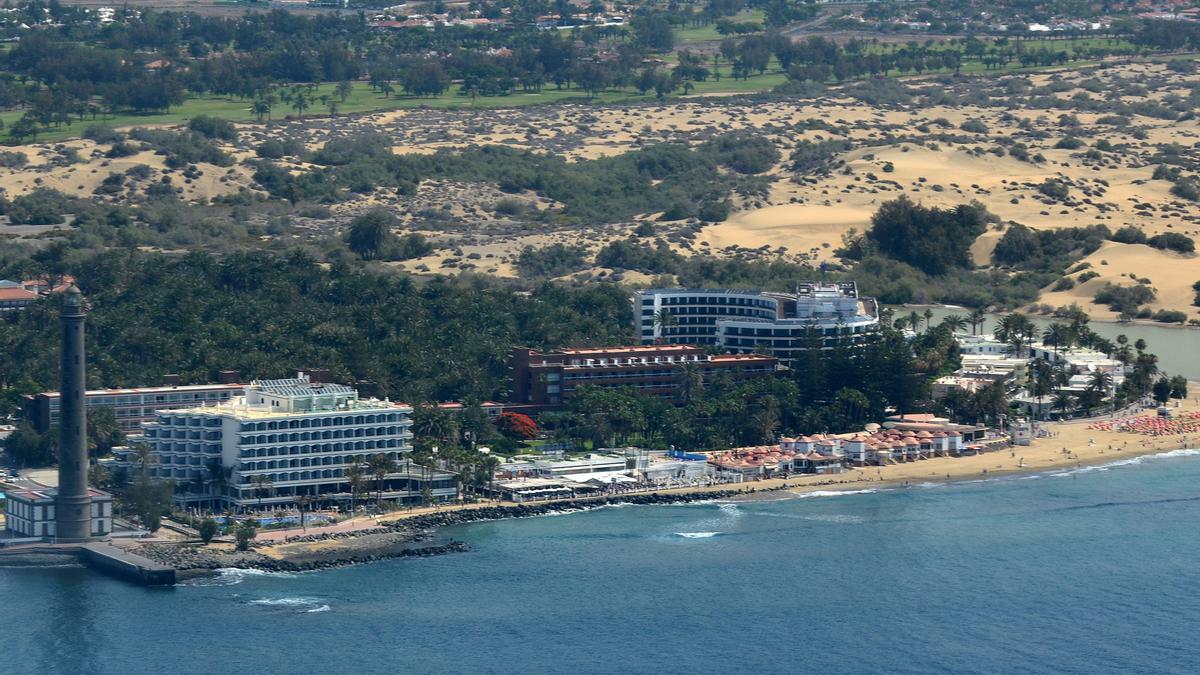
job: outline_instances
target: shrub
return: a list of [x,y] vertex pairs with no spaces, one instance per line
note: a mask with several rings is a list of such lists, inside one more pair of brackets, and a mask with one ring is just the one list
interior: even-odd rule
[[986,124],[977,119],[968,119],[961,124],[959,128],[964,131],[972,133],[977,133],[986,134],[989,130]]
[[675,273],[683,262],[683,257],[671,250],[665,243],[660,241],[653,249],[633,239],[612,241],[599,251],[595,258],[595,265],[610,268],[635,270],[650,274]]
[[0,153],[0,167],[9,168],[20,168],[25,166],[28,162],[28,158],[26,154],[21,152],[4,151]]
[[58,224],[64,222],[64,214],[71,210],[71,200],[65,195],[54,190],[41,188],[33,191],[26,195],[16,197],[10,202],[0,203],[2,212],[8,215],[11,223],[25,225],[43,225]]
[[801,140],[796,145],[789,157],[792,170],[798,173],[805,173],[823,169],[839,154],[852,148],[852,144],[848,141],[842,140],[833,140],[815,141]]
[[157,154],[165,155],[167,167],[180,168],[189,164],[203,162],[221,166],[231,166],[233,162],[230,156],[218,148],[210,138],[193,131],[181,132],[153,129],[136,128],[130,132],[131,137],[149,144]]
[[731,204],[727,199],[720,201],[711,201],[703,203],[697,213],[697,219],[706,222],[722,222],[728,218],[731,210]]
[[266,159],[280,159],[284,157],[301,155],[304,151],[304,146],[301,142],[290,139],[284,140],[268,139],[255,148],[255,152],[258,157]]
[[390,259],[395,260],[405,260],[422,257],[432,252],[434,248],[424,235],[417,233],[408,233],[398,238],[394,246],[390,251]]
[[1057,281],[1052,288],[1052,291],[1066,291],[1075,287],[1076,281],[1069,277],[1064,277]]
[[780,153],[773,143],[765,137],[744,133],[724,135],[706,143],[699,148],[700,152],[713,155],[717,163],[741,174],[758,174],[769,170],[780,160]]
[[1045,180],[1039,185],[1038,190],[1040,193],[1052,199],[1060,201],[1067,199],[1069,196],[1069,187],[1061,180],[1049,178]]
[[513,217],[519,216],[525,212],[527,205],[523,200],[512,198],[505,198],[498,201],[493,207],[493,211],[497,214]]
[[1077,283],[1082,284],[1092,279],[1101,276],[1098,272],[1090,270],[1080,275],[1077,279]]
[[111,148],[104,155],[109,158],[120,158],[134,155],[139,151],[137,147],[127,142],[122,141],[113,144]]
[[1084,142],[1077,138],[1068,136],[1058,141],[1054,147],[1057,149],[1062,149],[1073,150],[1078,149],[1084,146]]
[[111,195],[121,192],[124,186],[126,175],[121,173],[110,173],[94,191],[94,193]]
[[577,271],[586,267],[586,249],[578,246],[568,246],[560,243],[556,243],[542,248],[524,247],[517,258],[516,264],[518,271],[522,277],[557,277]]
[[1147,235],[1138,227],[1130,225],[1118,229],[1112,236],[1112,241],[1129,244],[1144,244],[1147,240]]
[[126,138],[124,134],[115,130],[111,126],[100,124],[93,124],[87,126],[83,131],[82,136],[87,139],[91,140],[98,144],[110,144],[119,142]]
[[1182,324],[1187,322],[1187,314],[1181,311],[1161,309],[1154,313],[1153,318],[1154,321],[1166,323],[1177,323]]
[[328,141],[322,148],[314,154],[312,161],[317,164],[328,166],[342,166],[363,158],[373,158],[378,159],[392,156],[392,139],[382,133],[370,132],[349,138],[338,138]]
[[153,169],[149,166],[145,164],[136,164],[125,171],[126,175],[133,179],[147,179],[152,175]]
[[1194,179],[1190,178],[1181,177],[1175,180],[1170,190],[1171,194],[1186,200],[1195,202],[1200,201],[1200,188]]
[[252,518],[247,522],[237,527],[235,534],[236,546],[236,550],[241,551],[247,551],[251,542],[256,536],[257,532],[257,528]]
[[1183,234],[1172,232],[1167,232],[1153,236],[1146,241],[1151,246],[1160,249],[1173,251],[1181,253],[1192,253],[1195,249],[1195,243],[1193,239]]
[[233,124],[227,120],[213,116],[199,115],[189,121],[188,128],[192,131],[211,139],[217,139],[231,142],[237,140],[237,132]]
[[205,545],[209,544],[215,536],[218,530],[218,524],[213,518],[204,518],[199,524],[197,528],[200,538]]
[[1111,310],[1120,313],[1136,313],[1141,305],[1151,302],[1155,299],[1155,292],[1150,288],[1144,285],[1128,286],[1119,286],[1108,282],[1104,287],[1099,290],[1094,297],[1094,303],[1107,305]]

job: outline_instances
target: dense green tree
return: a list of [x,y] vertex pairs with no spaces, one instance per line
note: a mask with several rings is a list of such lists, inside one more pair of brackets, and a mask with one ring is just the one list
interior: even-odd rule
[[949,210],[920,206],[904,196],[884,203],[872,218],[872,226],[865,234],[884,254],[905,262],[930,274],[943,274],[955,267],[968,268],[973,266],[969,248],[976,238],[985,231],[989,215],[980,204],[961,205]]

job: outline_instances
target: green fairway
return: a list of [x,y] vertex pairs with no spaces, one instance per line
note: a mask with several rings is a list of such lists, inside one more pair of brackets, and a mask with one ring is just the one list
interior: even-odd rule
[[[706,25],[692,28],[683,28],[675,30],[675,45],[685,45],[702,42],[718,41],[732,36],[725,36],[718,33],[716,23],[712,22]],[[765,15],[762,10],[745,10],[728,19],[734,23],[756,22],[760,24],[764,21]]]
[[[337,114],[377,112],[424,107],[433,108],[508,108],[572,101],[583,103],[618,103],[656,100],[654,93],[638,94],[634,89],[607,90],[590,97],[584,91],[575,88],[559,89],[548,87],[539,92],[519,92],[504,96],[469,98],[455,90],[436,97],[388,97],[372,91],[367,84],[358,81],[345,102],[338,102]],[[255,121],[248,101],[231,97],[206,95],[194,97],[165,113],[120,114],[95,120],[75,121],[71,124],[44,131],[28,142],[53,142],[78,137],[89,124],[100,123],[114,127],[181,124],[199,115],[209,115],[241,122]],[[720,68],[721,80],[711,77],[707,81],[694,83],[688,95],[744,94],[768,91],[788,80],[773,58],[765,74],[741,80],[731,78],[729,65],[722,63]],[[980,61],[963,61],[961,72],[967,74],[1005,74],[1085,67],[1097,63],[1089,60],[1074,60],[1063,65],[1022,67],[1015,61],[1006,68],[986,69]],[[316,88],[311,95],[312,105],[303,112],[305,117],[330,115],[329,106],[318,101],[322,95],[335,100],[335,85],[327,84]],[[295,116],[298,112],[281,101],[273,106],[271,117]],[[0,112],[0,119],[7,128],[22,115],[22,111]],[[1069,45],[1071,40],[1044,41],[1054,45]],[[924,71],[928,75],[949,72],[944,69]],[[678,90],[666,98],[677,98],[685,92]],[[900,77],[913,77],[914,73],[904,73]]]

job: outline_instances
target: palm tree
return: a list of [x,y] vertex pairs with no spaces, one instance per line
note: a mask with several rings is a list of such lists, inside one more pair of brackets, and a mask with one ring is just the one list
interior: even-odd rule
[[703,375],[698,365],[693,362],[685,362],[676,374],[678,389],[678,399],[686,405],[690,405],[702,392],[704,384]]
[[311,499],[305,495],[297,495],[292,499],[298,510],[300,522],[303,531],[306,531],[305,518],[305,508],[311,503]]
[[1055,396],[1052,405],[1052,410],[1057,410],[1064,414],[1068,411],[1073,410],[1076,402],[1074,397],[1064,391],[1059,391]]
[[269,477],[265,474],[259,474],[252,477],[250,481],[253,487],[254,494],[258,502],[260,512],[262,508],[262,501],[265,496],[270,496],[273,490],[273,485]]
[[303,112],[310,107],[310,101],[306,95],[302,92],[298,91],[294,93],[291,102],[291,107],[298,112],[298,117],[303,118]]
[[418,437],[436,439],[444,439],[449,437],[453,430],[453,423],[446,411],[435,405],[427,404],[418,407],[413,416],[412,433]]
[[930,330],[931,325],[931,321],[934,314],[931,308],[926,308],[923,314],[924,320],[925,318],[926,331]]
[[1027,386],[1028,393],[1038,399],[1038,406],[1040,412],[1044,397],[1052,391],[1054,382],[1053,369],[1045,360],[1038,358],[1033,362],[1033,371],[1030,375]]
[[210,493],[213,496],[222,495],[224,486],[228,483],[228,479],[232,474],[232,467],[226,469],[219,459],[212,459],[207,462],[206,466],[210,475],[209,481]]
[[914,310],[909,313],[908,319],[908,325],[915,333],[920,327],[920,320],[921,315]]
[[1055,322],[1051,324],[1042,332],[1043,344],[1051,344],[1053,348],[1053,353],[1057,356],[1059,347],[1064,345],[1069,340],[1068,335],[1069,328],[1063,324]]
[[258,122],[262,122],[264,117],[269,115],[271,111],[271,104],[264,98],[259,98],[254,100],[250,108],[250,112],[256,116]]
[[960,315],[952,314],[943,318],[942,325],[947,326],[951,331],[956,333],[961,331],[969,324],[968,320]]
[[665,329],[678,325],[678,320],[670,310],[665,309],[661,309],[654,313],[653,320],[654,324],[659,330],[660,335],[659,339],[660,343],[665,337]]
[[147,468],[157,462],[156,456],[153,451],[150,445],[144,442],[140,442],[132,445],[132,452],[134,460],[138,466],[140,475],[144,477],[146,474]]
[[388,474],[396,471],[397,469],[395,461],[385,454],[377,454],[369,456],[366,463],[367,468],[376,480],[376,485],[378,494],[377,505],[381,505],[384,486],[384,480]]
[[972,335],[976,335],[977,332],[982,333],[986,318],[986,312],[981,308],[976,308],[971,311],[966,319],[972,328]]
[[362,456],[357,456],[353,458],[353,462],[346,470],[345,474],[350,487],[351,497],[351,513],[355,513],[357,500],[362,493],[366,485],[368,478],[367,473],[363,465]]

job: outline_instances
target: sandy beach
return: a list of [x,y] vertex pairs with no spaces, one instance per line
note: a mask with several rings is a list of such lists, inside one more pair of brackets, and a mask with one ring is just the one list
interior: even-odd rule
[[[727,484],[633,493],[626,496],[657,494],[668,496],[698,495],[736,491],[749,495],[772,491],[784,491],[797,495],[826,491],[853,491],[929,483],[974,480],[1012,475],[1062,471],[1121,462],[1138,457],[1188,448],[1200,448],[1200,435],[1151,437],[1134,433],[1101,431],[1087,428],[1091,424],[1107,417],[1075,421],[1046,423],[1043,428],[1051,435],[1033,441],[1030,446],[1019,446],[973,456],[936,458],[881,467],[852,468],[838,475],[796,475],[732,485]],[[309,528],[306,534],[350,533],[432,514],[486,508],[519,506],[511,502],[489,502],[482,505],[446,505],[389,514],[379,518],[359,518],[324,528]],[[293,543],[259,549],[266,555],[285,558],[299,548]],[[1176,414],[1200,410],[1200,399],[1194,395],[1171,410]],[[261,533],[260,538],[279,542],[300,532],[290,530]],[[568,504],[578,500],[557,500],[533,504]],[[334,542],[321,542],[320,549],[337,548]],[[1155,415],[1153,409],[1137,415]],[[618,501],[625,495],[612,497]],[[1192,383],[1193,392],[1199,387]]]

